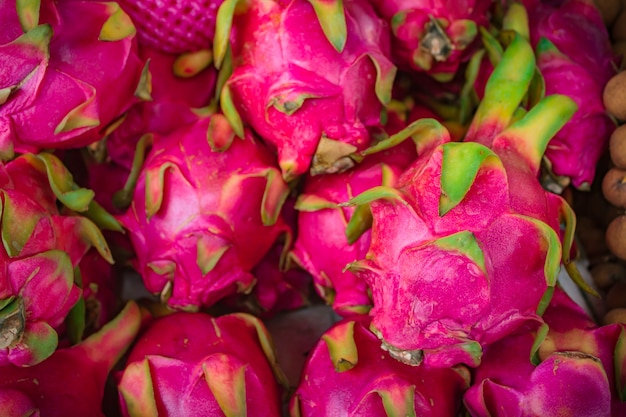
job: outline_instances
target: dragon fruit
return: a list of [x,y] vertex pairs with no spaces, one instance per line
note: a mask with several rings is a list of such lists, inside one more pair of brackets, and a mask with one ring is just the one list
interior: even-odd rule
[[[425,134],[419,140],[421,151],[417,161],[403,173],[396,188],[376,187],[352,199],[351,204],[363,204],[370,201],[373,218],[371,246],[365,260],[354,263],[351,268],[371,286],[374,306],[370,312],[373,329],[393,356],[404,362],[444,367],[460,363],[476,366],[480,363],[482,347],[500,339],[529,323],[539,324],[555,283],[562,258],[572,271],[569,257],[574,225],[573,211],[561,197],[543,190],[537,178],[542,155],[549,140],[575,111],[575,104],[565,96],[548,96],[526,113],[519,106],[534,74],[535,64],[532,48],[521,36],[515,36],[488,82],[485,96],[469,128],[464,142],[451,142],[448,132],[436,121],[427,118],[417,122],[424,126]],[[560,230],[562,220],[566,223],[563,235]]]
[[285,378],[277,364],[270,337],[262,322],[250,315],[239,313],[214,318],[202,313],[177,312],[154,320],[140,337],[130,353],[125,369],[119,377],[118,385],[123,416],[130,416],[244,416],[248,415],[280,417],[281,385],[285,383]]
[[608,376],[600,361],[593,356],[575,351],[554,352],[546,357],[537,365],[532,364],[529,357],[535,339],[533,334],[529,332],[521,335],[513,335],[491,345],[486,348],[481,365],[475,370],[474,383],[464,395],[464,403],[472,417],[536,416],[561,415],[581,417],[597,416],[610,417],[611,397]]
[[396,69],[389,59],[390,38],[388,28],[365,0],[337,1],[302,0],[282,1],[256,1],[249,2],[227,1],[219,9],[214,47],[216,66],[231,64],[234,70],[221,91],[220,100],[222,109],[239,136],[243,136],[243,123],[249,124],[265,141],[276,149],[283,175],[287,181],[308,171],[314,174],[339,172],[355,165],[350,155],[367,147],[371,141],[369,129],[380,128],[382,107],[389,102]]
[[18,367],[14,365],[5,365],[0,368],[0,404],[2,404],[2,415],[7,417],[38,416],[54,417],[81,416],[105,417],[101,411],[106,381],[109,373],[133,341],[139,329],[141,316],[138,306],[132,300],[114,319],[97,332],[73,347],[60,349],[42,363],[29,367]]
[[367,323],[363,321],[345,320],[334,326],[323,335],[308,357],[299,385],[291,401],[290,417],[343,416],[355,417],[402,416],[456,416],[460,409],[461,395],[469,385],[470,373],[465,367],[447,368],[412,367],[394,360],[386,353],[380,350],[379,343],[375,335],[367,329]]
[[[66,319],[70,320],[67,330],[75,341],[80,338],[83,317],[78,316],[71,319],[67,316],[81,299],[81,291],[75,280],[75,270],[90,247],[94,247],[105,260],[113,262],[108,246],[98,226],[86,216],[61,213],[56,205],[60,203],[73,210],[90,216],[101,209],[92,201],[93,193],[89,190],[77,187],[69,173],[56,157],[50,154],[25,154],[0,167],[0,196],[2,204],[1,231],[3,244],[0,253],[3,269],[0,287],[0,365],[12,364],[18,366],[35,365],[50,356],[58,345],[58,331]],[[119,226],[109,215],[110,226]],[[96,220],[104,218],[95,216]]]
[[368,207],[340,207],[339,205],[366,190],[379,185],[393,187],[403,169],[409,165],[416,156],[414,147],[409,142],[405,142],[408,146],[399,146],[384,154],[378,154],[368,157],[356,167],[343,173],[318,176],[305,176],[303,189],[296,203],[296,208],[300,211],[298,217],[298,236],[291,254],[293,260],[312,275],[317,293],[341,315],[345,317],[367,313],[371,307],[371,302],[365,282],[350,271],[345,270],[346,265],[364,257],[370,246],[370,231],[365,231],[371,224],[371,217]]
[[137,56],[134,25],[117,3],[67,0],[58,2],[50,0],[32,3],[9,0],[3,0],[0,4],[0,20],[4,23],[0,37],[0,56],[3,63],[0,90],[0,156],[4,160],[11,159],[15,153],[36,152],[42,149],[81,147],[99,140],[115,127],[118,119],[140,97],[147,98],[146,78],[142,76],[144,64]]
[[178,0],[159,1],[153,0],[121,0],[120,5],[129,15],[137,28],[137,36],[140,44],[164,52],[177,55],[185,53],[211,49],[213,41],[217,11],[223,0],[182,1]]
[[280,174],[272,154],[247,130],[245,139],[237,139],[223,115],[215,114],[182,127],[168,136],[154,136],[152,148],[141,170],[130,208],[118,218],[128,231],[137,255],[135,265],[149,291],[160,294],[162,300],[175,309],[195,310],[202,306],[209,306],[232,293],[250,291],[255,280],[250,271],[266,254],[281,235],[289,233],[289,229],[280,216],[281,209],[289,191]]
[[470,59],[476,48],[472,47],[478,39],[479,28],[486,28],[489,23],[489,10],[492,5],[492,0],[476,0],[464,1],[442,0],[427,2],[420,0],[373,0],[371,2],[382,17],[391,24],[393,35],[392,40],[395,64],[404,69],[425,72],[438,81],[449,82],[455,75],[460,65]]

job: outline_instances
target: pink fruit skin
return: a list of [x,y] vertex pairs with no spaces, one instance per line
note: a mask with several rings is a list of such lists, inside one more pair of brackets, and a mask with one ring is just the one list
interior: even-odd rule
[[3,405],[2,411],[4,416],[5,409],[3,395],[11,395],[12,399],[21,399],[21,405],[28,405],[37,410],[32,416],[60,417],[77,416],[105,417],[101,410],[106,381],[110,371],[132,342],[139,329],[140,321],[140,310],[134,302],[130,302],[115,319],[99,331],[75,346],[58,350],[49,358],[37,365],[29,367],[17,367],[13,365],[0,366],[0,401]]
[[[334,417],[344,416],[355,417],[380,417],[392,415],[445,416],[456,416],[459,411],[461,394],[469,385],[469,374],[464,369],[415,367],[400,363],[381,350],[377,337],[367,329],[367,322],[343,320],[336,325],[324,335],[313,349],[308,358],[298,387],[291,402],[291,417],[315,417],[319,416]],[[343,337],[349,337],[358,355],[358,362],[351,368],[338,373],[329,349],[340,348],[347,346]],[[399,414],[394,414],[383,408],[383,394],[391,394],[391,408]],[[410,401],[410,395],[414,395],[414,400]],[[353,335],[348,334],[352,328]]]
[[215,29],[216,12],[224,0],[195,0],[191,1],[173,0],[160,1],[150,0],[122,0],[120,3],[123,9],[130,15],[138,30],[137,36],[141,44],[167,53],[178,54],[211,48]]
[[[392,40],[394,61],[399,67],[445,77],[446,82],[450,80],[463,62],[467,61],[476,50],[474,40],[479,39],[478,27],[487,27],[490,9],[493,2],[486,0],[439,0],[435,1],[413,0],[376,0],[371,2],[383,18],[390,23],[393,31],[393,36]],[[426,25],[431,22],[431,18],[446,22],[443,31],[453,47],[448,56],[442,60],[430,59],[430,68],[426,69],[415,62],[415,55],[419,53],[421,48],[425,48],[423,41],[426,34]],[[474,22],[476,31],[474,36],[469,35],[466,25],[468,21]]]
[[[338,207],[338,205],[371,188],[382,184],[393,186],[404,168],[408,166],[416,156],[415,147],[412,143],[407,142],[398,148],[370,157],[354,168],[344,173],[315,176],[307,176],[299,199],[298,236],[291,254],[296,263],[313,275],[316,290],[321,297],[331,304],[337,313],[345,317],[367,313],[371,305],[367,284],[351,271],[345,269],[347,265],[365,257],[370,245],[371,232],[367,229],[353,244],[349,244],[346,235],[348,224],[355,211],[355,207]],[[321,201],[326,207],[316,207]]]
[[[225,296],[250,289],[255,280],[250,271],[269,250],[281,234],[289,231],[279,214],[288,190],[281,177],[272,155],[247,131],[245,139],[234,138],[232,132],[219,114],[180,128],[168,136],[155,136],[154,144],[143,166],[129,210],[119,220],[129,231],[137,255],[136,268],[150,292],[159,293],[166,289],[164,296],[170,307],[195,310],[201,306],[209,306]],[[233,141],[226,150],[211,150],[206,136],[221,120],[225,126],[224,132],[211,134],[215,140]]]
[[574,352],[566,352],[554,353],[545,358],[538,366],[532,364],[529,357],[534,339],[532,332],[520,335],[511,336],[487,347],[481,365],[476,369],[473,386],[464,394],[464,402],[472,417],[536,416],[559,415],[582,417],[610,417],[611,396],[607,374],[599,361],[595,357]]
[[[244,314],[234,314],[214,318],[205,314],[179,312],[153,320],[138,339],[128,358],[125,370],[118,377],[123,416],[135,416],[147,412],[158,412],[158,416],[226,416],[219,403],[224,397],[237,398],[243,401],[243,406],[256,416],[280,417],[280,391],[268,358],[261,348],[258,331],[255,327],[255,319]],[[229,375],[237,371],[244,371],[245,379],[238,382],[222,380],[211,385],[211,379],[217,380],[216,374]],[[212,390],[217,387],[220,398],[216,398]]]
[[[308,171],[321,138],[324,137],[351,145],[360,151],[370,144],[369,128],[381,127],[380,114],[387,96],[391,96],[391,84],[395,76],[395,68],[388,58],[390,42],[388,27],[379,19],[366,1],[357,0],[344,3],[348,37],[343,52],[339,53],[325,37],[311,4],[303,0],[265,2],[256,0],[252,2],[249,10],[244,14],[234,17],[233,26],[236,34],[231,38],[235,69],[228,83],[236,107],[244,123],[248,123],[268,143],[277,149],[280,166],[285,177],[292,178]],[[374,61],[380,68],[378,75]]]
[[[0,3],[0,13],[3,23],[3,30],[0,36],[0,56],[7,54],[15,65],[7,68],[9,84],[1,87],[10,87],[25,81],[15,93],[11,94],[0,111],[0,141],[3,152],[9,156],[12,152],[35,152],[41,149],[82,147],[100,139],[106,134],[107,126],[126,111],[138,99],[133,95],[139,84],[144,63],[138,58],[136,41],[129,27],[127,35],[115,40],[99,40],[102,27],[119,6],[115,3],[64,0],[60,2],[46,0],[41,2],[39,24],[49,24],[50,28],[39,26],[24,35],[22,39],[28,39],[17,47],[9,44],[23,34],[15,10],[15,2],[7,1]],[[30,73],[34,74],[27,81],[24,77]],[[71,119],[64,119],[73,112]],[[114,90],[117,94],[106,94]]]

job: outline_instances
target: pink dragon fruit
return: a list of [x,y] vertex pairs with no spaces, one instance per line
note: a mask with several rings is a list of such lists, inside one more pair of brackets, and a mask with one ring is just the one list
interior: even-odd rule
[[[608,140],[616,126],[606,112],[602,100],[604,86],[616,72],[615,60],[607,30],[594,3],[586,0],[561,0],[557,1],[523,0],[525,7],[517,2],[511,4],[504,18],[503,30],[516,30],[523,36],[530,39],[535,49],[537,64],[541,77],[540,88],[546,95],[561,94],[571,97],[578,106],[578,110],[567,124],[556,134],[545,152],[547,167],[562,185],[571,184],[580,189],[588,189],[593,181],[597,164],[608,145]],[[483,72],[490,72],[487,61]],[[482,89],[479,85],[477,89],[479,96]]]
[[[354,165],[350,155],[369,146],[371,140],[369,129],[380,128],[382,107],[389,102],[396,69],[388,58],[390,43],[388,29],[365,0],[337,1],[302,0],[282,1],[256,1],[246,2],[228,1],[221,6],[218,15],[214,48],[216,64],[229,63],[227,51],[232,51],[233,72],[221,92],[220,105],[239,136],[243,135],[243,123],[249,124],[268,143],[277,149],[279,162],[284,177],[288,180],[309,171],[313,174],[340,172]],[[228,50],[229,36],[232,44]]]
[[5,365],[0,368],[0,404],[2,404],[2,415],[9,417],[36,416],[49,417],[85,416],[105,417],[101,411],[106,381],[109,373],[133,341],[140,326],[140,311],[137,305],[131,300],[117,317],[97,332],[73,347],[58,350],[44,362],[30,367],[18,367],[14,365]]
[[281,404],[279,383],[285,383],[285,378],[277,364],[270,337],[262,323],[252,316],[242,313],[227,315],[215,318],[202,313],[179,312],[156,319],[140,337],[130,354],[125,368],[119,379],[118,385],[123,416],[238,416],[279,417]]
[[543,317],[546,323],[537,339],[539,343],[536,355],[540,361],[555,353],[573,351],[594,357],[603,367],[606,373],[610,387],[610,415],[616,417],[626,415],[626,326],[621,323],[612,324],[598,327],[596,323],[573,301],[563,291],[556,292]]
[[97,141],[114,128],[117,120],[139,97],[147,97],[142,61],[137,57],[134,25],[117,3],[67,0],[61,1],[46,0],[33,3],[4,0],[0,4],[0,20],[4,23],[0,37],[0,56],[3,62],[0,90],[0,155],[4,160],[12,158],[15,152],[35,152],[41,149],[81,147]]
[[180,54],[212,49],[217,11],[223,0],[196,0],[192,1],[172,0],[165,1],[147,0],[121,0],[120,4],[132,19],[137,29],[137,36],[140,43],[145,46],[171,54]]
[[[373,219],[371,246],[365,260],[353,264],[352,269],[371,286],[374,306],[371,312],[373,329],[393,356],[406,363],[448,366],[462,362],[474,367],[479,364],[483,346],[502,338],[528,323],[539,323],[556,281],[561,259],[572,269],[569,255],[573,232],[573,213],[563,198],[543,190],[537,178],[542,155],[549,140],[575,111],[575,103],[563,96],[548,96],[526,114],[518,107],[531,81],[535,68],[533,50],[521,36],[515,36],[488,83],[486,94],[469,128],[464,143],[449,142],[449,133],[431,118],[416,122],[433,129],[420,140],[421,151],[417,161],[402,174],[396,188],[376,187],[351,200],[354,205],[371,201]],[[565,233],[561,239],[560,222],[566,221]]]
[[469,385],[470,375],[466,367],[446,368],[412,367],[394,360],[386,353],[381,351],[376,336],[367,329],[367,323],[362,321],[344,320],[334,326],[323,335],[308,357],[299,385],[291,401],[290,417],[334,417],[433,416],[442,417],[459,415],[461,394]]
[[90,247],[94,247],[105,260],[113,262],[108,246],[98,226],[86,217],[81,215],[62,214],[57,206],[59,202],[72,210],[90,215],[98,212],[100,208],[92,201],[93,193],[76,185],[68,172],[58,159],[50,154],[26,154],[0,167],[0,197],[2,204],[0,226],[3,243],[0,254],[3,270],[0,281],[0,365],[12,364],[17,366],[34,365],[49,357],[55,350],[58,340],[57,331],[68,317],[68,330],[74,335],[73,340],[79,340],[83,319],[76,311],[71,317],[67,316],[81,299],[81,291],[75,282],[75,270]]
[[137,255],[136,268],[143,278],[147,289],[153,293],[160,293],[162,300],[173,308],[191,310],[210,305],[230,294],[249,291],[256,280],[250,271],[263,257],[283,233],[289,233],[289,229],[280,216],[280,211],[289,191],[270,152],[258,142],[248,130],[244,139],[237,139],[223,115],[215,114],[178,130],[167,136],[155,136],[152,148],[142,168],[130,208],[119,220],[128,229]]
[[390,23],[393,33],[393,42],[394,62],[401,67],[427,73],[438,81],[447,82],[454,77],[461,63],[468,61],[475,50],[472,46],[476,44],[479,28],[486,28],[489,23],[489,10],[492,5],[492,0],[472,0],[466,1],[440,0],[427,2],[422,0],[372,0],[371,2],[383,18]]
[[553,352],[536,365],[530,362],[530,356],[535,338],[533,334],[529,332],[521,335],[513,335],[486,347],[481,365],[475,370],[473,386],[464,394],[464,403],[472,417],[536,416],[609,417],[611,412],[611,396],[608,376],[600,361],[593,356],[577,351]]
[[293,260],[312,275],[317,293],[341,315],[345,317],[367,313],[371,307],[371,302],[365,282],[350,271],[345,270],[346,265],[364,257],[370,246],[370,232],[366,230],[371,226],[371,215],[367,206],[356,207],[340,207],[340,204],[366,190],[379,185],[393,187],[403,169],[407,167],[416,156],[414,147],[409,142],[405,142],[407,146],[399,146],[384,154],[378,154],[368,157],[353,169],[342,173],[305,177],[303,189],[296,203],[296,208],[300,211],[298,217],[298,236],[291,254]]

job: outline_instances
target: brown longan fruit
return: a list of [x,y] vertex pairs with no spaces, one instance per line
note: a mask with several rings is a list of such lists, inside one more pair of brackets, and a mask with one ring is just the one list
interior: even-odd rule
[[620,120],[626,120],[626,71],[622,71],[610,78],[605,87],[603,93],[603,101],[607,111]]
[[602,17],[604,25],[607,27],[611,27],[612,23],[614,22],[621,10],[622,5],[620,0],[593,0]]
[[626,308],[615,308],[607,312],[604,316],[602,322],[603,325],[608,325],[616,323],[621,323],[626,324]]
[[617,41],[612,44],[612,50],[615,55],[619,57],[620,56],[623,63],[626,58],[626,40],[620,40],[622,41]]
[[592,277],[594,282],[599,289],[603,290],[607,289],[619,281],[626,280],[626,267],[616,262],[604,262],[594,266],[590,271]]
[[611,159],[613,163],[617,168],[626,169],[626,124],[618,127],[613,133],[610,138],[609,145],[609,151]]
[[617,257],[623,260],[626,260],[626,215],[622,215],[617,217],[607,226],[605,239],[608,249]]
[[613,205],[617,207],[626,207],[626,170],[618,168],[611,168],[605,175],[602,182],[602,191],[606,200]]
[[605,301],[607,309],[622,308],[626,308],[626,282],[622,281],[615,284],[608,290]]

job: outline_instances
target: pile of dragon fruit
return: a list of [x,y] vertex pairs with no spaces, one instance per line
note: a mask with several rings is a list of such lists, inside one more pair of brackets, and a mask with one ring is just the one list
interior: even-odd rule
[[[612,82],[609,110],[606,86],[623,73],[623,56],[614,49],[606,16],[589,0],[434,0],[119,0],[0,0],[0,320],[0,413],[3,417],[182,416],[269,417],[398,416],[626,416],[626,319],[601,322],[563,288],[565,278],[586,298],[599,297],[593,281],[586,279],[571,195],[594,188],[597,167],[626,111],[626,82]],[[332,313],[332,319],[294,365],[277,353],[299,343],[297,329],[279,341],[267,327],[272,320],[318,308]],[[626,2],[614,1],[611,21],[626,21]]]

